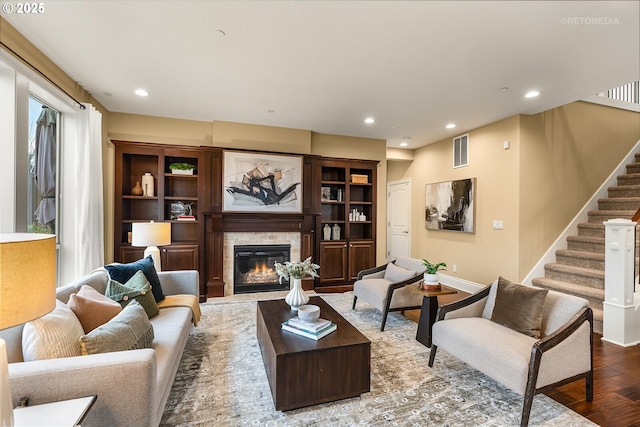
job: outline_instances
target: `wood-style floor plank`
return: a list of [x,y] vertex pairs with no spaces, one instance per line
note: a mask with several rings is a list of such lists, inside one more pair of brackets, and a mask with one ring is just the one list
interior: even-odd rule
[[[594,397],[593,402],[587,402],[585,394],[585,381],[581,380],[549,390],[546,395],[599,425],[603,427],[640,427],[640,345],[625,348],[601,340],[602,336],[594,333]],[[444,304],[455,301],[469,295],[460,291],[458,294],[439,297],[439,304]],[[403,312],[407,318],[417,322],[420,314],[420,309]]]

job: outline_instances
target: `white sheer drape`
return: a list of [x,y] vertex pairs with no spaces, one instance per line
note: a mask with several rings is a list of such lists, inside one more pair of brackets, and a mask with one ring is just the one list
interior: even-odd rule
[[76,156],[76,190],[74,207],[75,225],[75,263],[76,269],[75,276],[80,277],[90,272],[104,264],[104,229],[102,147],[101,114],[90,104],[83,104],[87,109],[78,111],[76,125],[78,134]]

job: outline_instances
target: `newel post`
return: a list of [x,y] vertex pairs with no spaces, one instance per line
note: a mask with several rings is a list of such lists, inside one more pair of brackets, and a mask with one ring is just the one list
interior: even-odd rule
[[604,222],[605,228],[605,299],[603,303],[603,340],[622,346],[631,346],[640,343],[640,312],[635,308],[638,303],[634,301],[635,228],[637,223],[626,219],[613,219]]

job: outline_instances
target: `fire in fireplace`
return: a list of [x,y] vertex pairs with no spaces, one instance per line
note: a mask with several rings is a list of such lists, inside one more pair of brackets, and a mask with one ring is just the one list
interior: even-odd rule
[[243,245],[239,246],[234,246],[234,294],[242,293],[259,292],[281,290],[285,290],[289,289],[289,282],[284,280],[280,285],[278,276],[275,271],[274,264],[277,262],[283,263],[290,260],[290,245]]

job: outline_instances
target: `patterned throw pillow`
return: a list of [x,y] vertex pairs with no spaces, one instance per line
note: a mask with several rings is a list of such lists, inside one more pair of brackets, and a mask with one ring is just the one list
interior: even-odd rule
[[107,297],[88,285],[83,285],[77,294],[71,294],[67,304],[77,317],[83,327],[84,333],[88,333],[97,327],[107,322],[115,316],[122,310],[122,306],[117,302]]
[[49,313],[24,325],[22,337],[22,348],[24,361],[43,360],[57,358],[79,356],[81,352],[79,340],[84,333],[82,326],[72,310],[60,301],[56,299],[56,307]]
[[147,314],[149,319],[155,316],[160,312],[151,290],[151,286],[146,277],[142,271],[138,271],[124,284],[120,283],[116,280],[110,279],[106,287],[105,295],[109,298],[119,303],[124,309],[131,301],[136,300],[141,304]]
[[80,337],[79,341],[82,355],[96,354],[101,353],[130,350],[144,348],[151,348],[154,336],[153,328],[143,308],[137,301],[133,300],[116,316],[105,324],[100,326],[89,333]]
[[111,264],[105,266],[111,278],[121,283],[126,283],[137,271],[142,270],[145,276],[151,285],[152,291],[156,302],[162,301],[165,297],[151,256],[147,256],[147,257],[132,263],[124,264]]

